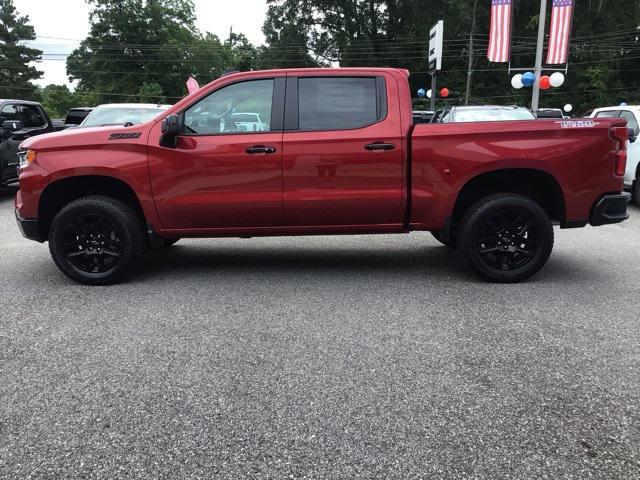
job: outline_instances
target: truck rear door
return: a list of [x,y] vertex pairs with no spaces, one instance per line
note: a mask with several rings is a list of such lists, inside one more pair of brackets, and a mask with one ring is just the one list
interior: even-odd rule
[[306,76],[302,74],[288,74],[287,83],[283,145],[283,174],[285,223],[292,226],[353,226],[402,224],[404,215],[404,139],[401,132],[397,87],[394,77],[381,74],[335,75],[313,72]]

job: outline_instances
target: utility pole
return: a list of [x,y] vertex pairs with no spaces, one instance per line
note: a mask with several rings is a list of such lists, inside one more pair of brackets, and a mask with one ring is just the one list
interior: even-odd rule
[[474,4],[473,9],[471,30],[469,38],[468,55],[468,66],[466,84],[465,105],[468,105],[471,93],[471,84],[473,72],[473,62],[474,36],[476,25],[476,16],[478,0],[474,0]]
[[544,40],[546,17],[547,0],[541,0],[540,9],[538,34],[535,67],[534,71],[535,75],[535,81],[533,88],[531,107],[532,112],[536,115],[539,109],[540,87],[540,81],[542,70],[542,64]]
[[435,72],[432,74],[431,85],[431,92],[430,105],[430,109],[431,111],[435,111],[436,103],[436,98],[437,92],[436,94],[437,83],[436,78],[437,74]]

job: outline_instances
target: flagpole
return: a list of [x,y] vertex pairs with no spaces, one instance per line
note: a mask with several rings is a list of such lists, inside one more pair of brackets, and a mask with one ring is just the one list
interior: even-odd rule
[[540,88],[540,81],[542,70],[542,64],[544,40],[546,17],[547,0],[541,0],[538,32],[536,56],[535,67],[534,71],[535,75],[535,82],[533,88],[531,108],[534,114],[537,114],[539,108]]

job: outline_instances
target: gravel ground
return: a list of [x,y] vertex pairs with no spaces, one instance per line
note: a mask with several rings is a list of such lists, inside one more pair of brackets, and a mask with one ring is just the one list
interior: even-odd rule
[[620,225],[557,232],[556,249],[547,267],[531,281],[517,285],[492,285],[477,280],[461,267],[454,253],[436,243],[428,234],[296,238],[184,240],[170,250],[148,254],[143,273],[124,285],[90,288],[76,285],[57,272],[45,246],[22,239],[13,218],[12,191],[0,191],[0,479],[331,478],[640,479],[640,209],[634,207],[630,221]]

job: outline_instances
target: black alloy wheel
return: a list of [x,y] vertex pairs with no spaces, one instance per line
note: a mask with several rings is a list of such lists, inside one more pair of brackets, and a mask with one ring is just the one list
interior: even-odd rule
[[516,194],[504,193],[490,195],[476,202],[465,212],[459,225],[457,238],[459,250],[468,264],[484,278],[501,283],[511,283],[518,282],[530,277],[539,271],[548,260],[553,248],[554,238],[553,226],[548,215],[540,205],[530,198]]
[[147,244],[143,218],[130,206],[121,200],[105,196],[96,195],[77,199],[64,206],[55,216],[48,234],[49,248],[53,259],[60,270],[70,278],[80,283],[90,285],[104,285],[117,283],[132,273],[140,263]]
[[102,215],[91,213],[86,213],[77,216],[74,220],[67,224],[64,233],[64,254],[75,267],[84,272],[93,273],[104,273],[114,268],[122,256],[122,237],[117,227]]
[[515,270],[523,267],[533,259],[538,249],[537,231],[532,218],[521,212],[505,210],[496,214],[488,219],[480,229],[477,239],[477,244],[480,255],[487,264],[497,269],[504,270]]

